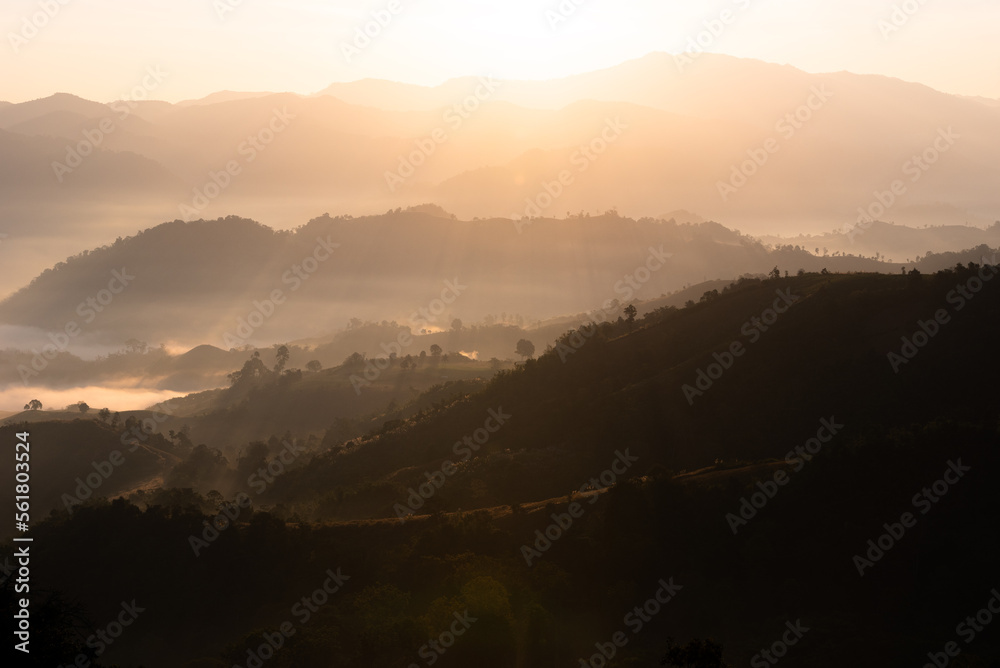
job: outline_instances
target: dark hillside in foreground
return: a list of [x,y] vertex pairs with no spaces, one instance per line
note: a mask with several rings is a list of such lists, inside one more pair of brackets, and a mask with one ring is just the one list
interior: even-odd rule
[[[642,457],[644,471],[657,465],[677,472],[723,461],[779,458],[817,433],[822,419],[836,418],[850,437],[879,439],[933,418],[975,421],[995,410],[988,382],[968,383],[970,368],[982,379],[994,377],[1000,364],[989,335],[1000,327],[1000,282],[990,283],[968,300],[953,290],[970,279],[969,269],[930,276],[810,275],[788,279],[754,281],[692,307],[658,312],[634,324],[606,325],[592,338],[569,336],[554,350],[512,372],[504,372],[482,392],[314,461],[312,466],[278,481],[272,497],[313,516],[317,496],[335,497],[371,483],[383,487],[363,512],[378,516],[390,515],[394,501],[425,479],[424,472],[437,470],[445,459],[458,460],[452,445],[481,428],[491,409],[512,416],[432,501],[432,508],[446,510],[487,506],[559,496],[590,478],[616,448],[628,447]],[[950,320],[895,374],[887,354],[901,352],[903,337],[911,337],[942,308]],[[724,359],[735,341],[745,350],[717,380],[700,378],[700,372],[717,372],[715,354]],[[798,298],[771,326],[763,323],[779,294]]]
[[[782,666],[920,666],[952,640],[962,643],[956,666],[991,666],[1000,659],[1000,626],[957,637],[956,624],[985,607],[997,586],[1000,418],[994,381],[1000,364],[992,342],[1000,320],[1000,283],[988,282],[969,299],[958,297],[978,267],[931,276],[814,275],[747,283],[692,307],[658,312],[637,323],[609,324],[571,355],[561,347],[465,396],[441,401],[421,413],[286,471],[215,535],[206,531],[205,499],[180,489],[107,504],[99,502],[35,525],[35,570],[40,588],[81,606],[83,636],[76,637],[69,620],[39,618],[38,634],[66,640],[67,650],[51,655],[53,665],[71,660],[87,635],[134,599],[147,611],[99,662],[103,665],[242,667],[285,620],[296,630],[265,665],[423,666],[422,648],[465,611],[477,620],[434,665],[563,668],[592,658],[619,631],[627,641],[606,666],[658,666],[669,642],[714,638],[730,666],[754,664],[791,626],[801,631]],[[428,509],[446,511],[409,520],[335,521],[353,515],[392,517],[392,506],[455,455],[451,445],[483,426],[491,408],[510,418],[430,496]],[[747,350],[690,406],[682,389],[737,339]],[[896,375],[886,358],[940,311],[949,318]],[[348,576],[341,589],[306,618],[293,612],[298,601],[323,584],[331,572]],[[777,290],[800,298],[755,340],[741,329],[774,305]],[[663,583],[675,586],[674,597],[638,622],[634,608],[665,592]],[[602,494],[572,494],[600,477],[614,485]],[[624,469],[614,461],[626,448],[635,460]],[[814,450],[778,463],[799,446]]]

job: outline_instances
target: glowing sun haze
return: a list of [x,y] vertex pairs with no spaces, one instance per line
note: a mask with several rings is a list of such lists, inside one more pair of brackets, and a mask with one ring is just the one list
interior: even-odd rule
[[[725,0],[703,3],[645,0],[623,3],[606,0],[377,0],[353,1],[281,0],[49,0],[58,9],[31,38],[21,41],[25,22],[42,11],[39,0],[4,0],[0,20],[6,44],[0,51],[0,99],[17,103],[63,91],[104,102],[121,97],[140,82],[147,67],[157,66],[170,74],[150,97],[172,101],[201,97],[219,90],[315,92],[336,81],[376,78],[430,85],[458,76],[488,74],[503,78],[548,79],[607,67],[656,51],[682,53],[696,35],[728,9],[728,24],[708,43],[708,51],[792,65],[811,72],[843,70],[892,76],[925,84],[950,93],[1000,97],[1000,41],[994,38],[1000,19],[1000,3],[991,0],[907,1]],[[392,17],[366,48],[346,59],[342,45],[353,43],[356,29],[371,21],[373,11]],[[911,11],[897,14],[893,24],[894,4]]]

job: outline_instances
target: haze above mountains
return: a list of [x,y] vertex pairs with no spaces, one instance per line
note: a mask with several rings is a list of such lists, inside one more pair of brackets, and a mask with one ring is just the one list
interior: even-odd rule
[[[880,218],[912,226],[957,225],[989,226],[998,216],[996,155],[1000,146],[1000,109],[996,101],[952,95],[891,78],[844,73],[810,74],[791,67],[706,53],[682,68],[668,54],[652,54],[609,69],[547,82],[456,79],[434,88],[374,80],[335,84],[315,95],[224,92],[176,104],[154,101],[98,103],[63,94],[23,103],[0,105],[0,230],[8,235],[2,250],[13,270],[0,288],[9,293],[55,261],[165,221],[240,214],[279,229],[291,228],[322,213],[361,215],[434,201],[459,218],[535,215],[561,218],[568,212],[601,213],[616,206],[622,214],[641,218],[682,208],[751,234],[817,234],[846,228],[898,179],[906,189]],[[769,139],[776,148],[736,191],[720,194],[720,187],[754,151],[759,161]],[[954,139],[925,171],[904,171],[906,162],[932,148],[943,131]],[[239,174],[220,177],[230,164]],[[545,185],[558,194],[550,205]]]

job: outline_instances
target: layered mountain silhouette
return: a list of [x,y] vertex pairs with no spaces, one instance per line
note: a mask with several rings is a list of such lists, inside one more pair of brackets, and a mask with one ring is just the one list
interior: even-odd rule
[[[849,255],[818,257],[800,246],[769,247],[716,223],[683,224],[655,219],[634,220],[611,213],[602,216],[516,221],[508,219],[457,221],[432,208],[363,218],[319,216],[293,231],[277,231],[250,220],[234,217],[211,221],[171,222],[73,257],[47,270],[0,304],[0,323],[24,329],[24,339],[48,342],[73,328],[69,343],[100,343],[116,348],[132,338],[153,344],[212,345],[226,350],[247,344],[291,341],[323,335],[346,327],[352,318],[377,321],[394,320],[411,327],[413,332],[449,330],[455,317],[471,324],[505,312],[523,314],[525,328],[551,317],[601,311],[596,320],[615,319],[626,302],[651,300],[706,280],[780,271],[878,271],[897,274],[905,264]],[[931,272],[992,254],[986,245],[957,255],[927,256],[912,267]]]
[[[682,207],[748,232],[823,232],[851,224],[899,179],[906,188],[878,219],[911,224],[991,225],[997,218],[995,159],[1000,143],[1000,108],[989,101],[945,94],[923,86],[884,77],[847,74],[809,74],[791,67],[707,54],[681,69],[668,54],[655,54],[602,71],[546,82],[456,79],[434,89],[375,80],[333,85],[315,96],[225,92],[178,104],[124,101],[102,104],[63,94],[0,108],[0,149],[7,169],[0,171],[0,222],[14,239],[34,235],[78,235],[81,248],[172,218],[194,219],[238,212],[282,228],[326,210],[359,214],[434,200],[460,217],[599,213],[614,207],[637,218]],[[107,204],[131,203],[130,220],[108,215]],[[82,233],[77,223],[101,218],[104,224]],[[34,273],[59,258],[49,254],[45,263],[33,257]],[[732,192],[719,184],[738,184]]]

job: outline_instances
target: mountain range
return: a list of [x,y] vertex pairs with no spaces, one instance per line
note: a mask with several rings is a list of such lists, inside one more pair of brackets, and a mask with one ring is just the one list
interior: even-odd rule
[[[0,304],[0,325],[8,325],[7,338],[14,345],[55,343],[62,351],[90,343],[117,349],[131,339],[188,349],[204,343],[227,350],[245,345],[309,339],[343,329],[353,320],[395,320],[410,326],[414,334],[449,330],[456,318],[472,324],[503,313],[522,314],[522,326],[536,326],[553,317],[614,318],[629,301],[648,301],[706,281],[779,271],[899,272],[907,263],[838,252],[823,256],[800,244],[767,245],[716,223],[678,224],[674,220],[625,218],[613,212],[597,216],[521,221],[502,219],[457,220],[438,207],[429,206],[359,218],[320,216],[291,231],[280,231],[243,218],[167,222],[109,245],[80,253],[46,270]],[[990,244],[1000,245],[996,228],[967,234],[961,240],[982,242],[964,253],[923,255],[908,266],[931,272],[991,255]],[[913,247],[915,238],[930,237],[932,232],[879,224],[867,233],[891,246],[898,235]],[[368,353],[379,352],[372,341]]]
[[[844,73],[812,74],[786,66],[705,53],[682,70],[668,54],[652,54],[606,70],[545,82],[457,79],[433,88],[370,80],[333,85],[315,95],[225,92],[178,104],[154,101],[91,102],[66,94],[0,107],[0,226],[22,251],[11,258],[14,268],[33,275],[75,248],[92,247],[165,220],[239,214],[285,229],[325,211],[361,215],[433,201],[462,218],[548,216],[613,209],[637,218],[682,208],[755,234],[822,233],[856,223],[861,211],[876,213],[897,180],[905,190],[873,218],[916,226],[949,224],[987,227],[998,218],[996,156],[1000,143],[1000,106],[990,101],[951,95],[892,78]],[[879,159],[858,161],[856,156],[875,152]]]

